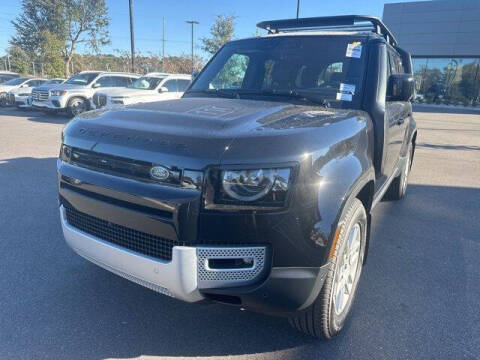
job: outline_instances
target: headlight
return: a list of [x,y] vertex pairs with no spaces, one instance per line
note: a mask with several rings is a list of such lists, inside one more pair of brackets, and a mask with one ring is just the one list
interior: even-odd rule
[[62,96],[66,94],[67,92],[64,90],[52,90],[51,92],[50,90],[50,95],[55,96]]
[[271,207],[280,207],[284,205],[290,181],[291,168],[273,168],[271,169],[225,170],[221,172],[221,188],[216,197],[216,204],[256,205]]
[[[61,160],[65,162],[70,162],[72,150],[71,147],[67,146],[62,144],[60,151],[59,157],[60,159]],[[63,140],[63,131],[62,133],[62,142]]]

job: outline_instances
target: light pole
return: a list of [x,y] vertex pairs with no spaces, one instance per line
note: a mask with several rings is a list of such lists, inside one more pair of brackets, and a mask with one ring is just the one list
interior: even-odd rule
[[299,16],[300,4],[300,0],[297,0],[297,13],[296,17],[298,20]]
[[129,0],[129,8],[130,24],[130,28],[131,48],[131,71],[135,73],[135,53],[134,34],[133,14],[133,8],[132,1],[134,0]]
[[164,71],[165,65],[164,67],[165,53],[165,17],[162,17],[162,72]]
[[194,71],[194,26],[195,24],[199,24],[199,22],[193,20],[187,21],[185,22],[191,24],[191,52],[192,70],[192,74]]

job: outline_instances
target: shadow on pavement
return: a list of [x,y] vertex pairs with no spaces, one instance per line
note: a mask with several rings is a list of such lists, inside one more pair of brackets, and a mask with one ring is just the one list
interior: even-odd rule
[[433,149],[452,150],[475,151],[476,151],[480,150],[480,146],[470,145],[459,145],[439,144],[418,143],[417,145],[416,143],[416,147]]
[[480,336],[478,305],[480,294],[478,258],[480,258],[478,212],[480,189],[474,188],[410,185],[407,198],[402,201],[380,203],[374,212],[371,246],[352,316],[342,334],[328,342],[314,340],[291,329],[285,320],[242,311],[236,308],[214,304],[208,305],[188,304],[158,294],[114,275],[78,257],[65,245],[59,224],[56,194],[55,159],[18,158],[0,161],[0,203],[8,205],[0,207],[0,304],[0,321],[4,330],[0,331],[0,358],[92,359],[115,358],[129,358],[145,355],[164,357],[199,357],[249,354],[271,359],[402,358],[428,359],[433,358],[459,358],[479,348],[472,340]]
[[453,106],[429,105],[413,104],[413,112],[431,113],[435,113],[466,114],[473,114],[480,115],[480,107],[474,108],[455,107]]
[[70,119],[67,115],[62,113],[54,114],[49,114],[44,112],[40,110],[24,109],[18,109],[10,107],[11,108],[0,108],[0,115],[8,116],[14,118],[21,118],[40,123],[47,123],[60,124],[67,123]]

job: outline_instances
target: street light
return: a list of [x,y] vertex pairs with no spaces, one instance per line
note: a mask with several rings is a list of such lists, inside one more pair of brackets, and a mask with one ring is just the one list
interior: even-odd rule
[[194,25],[199,23],[198,21],[190,20],[191,21],[186,21],[186,23],[191,24],[191,52],[192,70],[192,75],[194,71]]

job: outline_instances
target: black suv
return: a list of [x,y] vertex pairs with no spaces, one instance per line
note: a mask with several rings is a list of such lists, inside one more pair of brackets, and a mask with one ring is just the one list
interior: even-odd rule
[[261,22],[258,26],[269,31],[269,35],[229,42],[211,59],[181,99],[85,113],[72,120],[64,130],[58,168],[59,196],[62,227],[67,243],[80,255],[106,269],[156,291],[188,302],[213,301],[231,304],[250,310],[288,317],[295,327],[314,336],[330,338],[340,331],[351,308],[368,249],[372,208],[385,196],[397,200],[404,196],[415,147],[416,127],[410,103],[414,90],[410,55],[397,46],[393,36],[378,18],[362,16],[338,16]]

